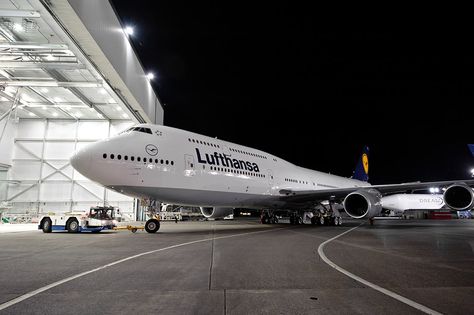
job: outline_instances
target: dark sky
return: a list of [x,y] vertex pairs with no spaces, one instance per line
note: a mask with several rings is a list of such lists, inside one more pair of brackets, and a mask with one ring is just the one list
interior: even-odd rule
[[158,77],[152,82],[165,108],[164,124],[264,150],[301,166],[349,177],[364,143],[371,147],[370,182],[377,183],[466,178],[474,162],[465,143],[474,142],[472,129],[474,90],[474,52],[471,46],[472,34],[469,29],[433,25],[404,27],[402,22],[388,28],[375,24],[362,30],[355,29],[354,24],[335,21],[325,24],[313,22],[325,14],[297,5],[248,6],[237,2],[128,1],[112,0],[124,25],[132,25],[136,29],[132,41],[146,71],[153,71]]

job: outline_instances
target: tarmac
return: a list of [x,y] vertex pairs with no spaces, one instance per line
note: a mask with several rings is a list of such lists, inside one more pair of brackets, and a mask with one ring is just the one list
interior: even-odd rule
[[374,226],[362,221],[346,221],[342,227],[296,226],[287,224],[263,225],[254,220],[163,223],[158,233],[118,231],[72,234],[66,232],[44,233],[37,231],[0,234],[0,314],[225,314],[420,314],[425,313],[470,314],[474,308],[474,220],[377,220]]

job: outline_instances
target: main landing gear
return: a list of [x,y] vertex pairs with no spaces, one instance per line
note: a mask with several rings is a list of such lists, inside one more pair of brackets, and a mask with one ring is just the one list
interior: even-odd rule
[[274,224],[278,223],[278,219],[274,214],[273,212],[269,211],[263,210],[260,217],[260,220],[262,224]]
[[311,218],[311,223],[312,225],[331,226],[338,226],[342,225],[342,217],[338,216],[325,216],[321,214],[317,215],[316,215]]

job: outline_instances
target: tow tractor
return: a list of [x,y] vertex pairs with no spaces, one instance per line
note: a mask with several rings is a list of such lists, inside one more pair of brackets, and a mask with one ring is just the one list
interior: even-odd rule
[[70,212],[60,215],[47,215],[42,217],[38,226],[38,229],[43,230],[44,233],[49,233],[53,231],[62,231],[66,230],[70,233],[74,233],[86,231],[91,232],[99,232],[106,229],[112,229],[116,226],[117,222],[115,219],[115,211],[114,207],[91,207],[89,213],[85,212]]

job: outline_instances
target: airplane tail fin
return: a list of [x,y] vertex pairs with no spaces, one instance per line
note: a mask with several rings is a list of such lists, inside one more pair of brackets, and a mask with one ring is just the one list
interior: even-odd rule
[[364,146],[362,153],[356,165],[356,167],[353,175],[352,178],[358,180],[367,182],[369,178],[368,174],[369,168],[369,148],[368,146]]

